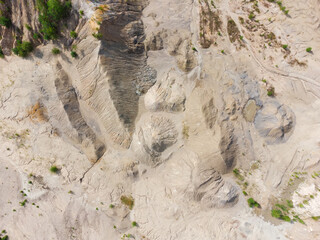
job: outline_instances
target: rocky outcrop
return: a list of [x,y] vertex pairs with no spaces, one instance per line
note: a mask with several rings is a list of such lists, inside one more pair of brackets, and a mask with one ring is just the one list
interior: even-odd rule
[[170,71],[163,79],[159,79],[155,85],[149,90],[145,97],[145,104],[147,109],[151,111],[160,111],[177,112],[185,110],[185,105],[184,107],[186,97],[183,85],[183,77],[174,71]]
[[[64,109],[73,128],[77,133],[77,138],[70,140],[75,142],[85,153],[90,161],[94,162],[101,158],[104,153],[106,149],[105,145],[100,141],[92,130],[87,124],[83,118],[81,114],[81,110],[79,104],[77,94],[74,87],[73,87],[69,77],[63,69],[60,63],[57,63],[56,69],[57,71],[57,77],[55,81],[55,85],[58,96],[62,104]],[[60,132],[68,137],[68,132]]]
[[145,93],[155,82],[156,72],[146,64],[147,59],[144,46],[144,29],[142,21],[140,20],[143,9],[147,1],[127,1],[124,3],[117,2],[108,4],[112,8],[112,12],[106,12],[103,17],[103,20],[100,27],[100,33],[102,33],[102,43],[99,54],[102,67],[106,74],[110,87],[109,92],[119,117],[124,127],[128,129],[131,134],[134,130],[135,122],[138,112],[138,106],[139,96]]
[[270,100],[263,104],[262,109],[258,112],[254,123],[256,128],[260,135],[266,139],[267,143],[271,144],[285,142],[291,134],[293,130],[295,122],[295,117],[293,113],[290,108],[286,106],[281,104],[275,100]]
[[201,206],[204,208],[220,208],[234,205],[237,201],[238,197],[238,191],[236,187],[229,183],[224,181],[224,180],[218,172],[213,169],[213,161],[209,160],[201,160],[195,153],[182,149],[174,154],[172,158],[167,164],[165,176],[167,186],[174,192],[178,194],[182,194],[189,199],[197,202],[201,202]]
[[191,42],[191,36],[190,32],[184,30],[180,30],[162,29],[161,31],[154,33],[147,37],[145,44],[147,50],[155,51],[165,49],[167,52],[169,54],[175,58],[178,67],[185,72],[191,71],[197,64],[197,59],[195,54],[197,50],[194,47]]
[[144,124],[137,131],[137,141],[134,141],[132,148],[134,152],[138,155],[138,159],[143,163],[148,165],[154,167],[160,164],[167,159],[171,154],[165,151],[171,146],[177,142],[178,133],[174,124],[173,121],[166,117],[156,114],[154,114],[144,120]]

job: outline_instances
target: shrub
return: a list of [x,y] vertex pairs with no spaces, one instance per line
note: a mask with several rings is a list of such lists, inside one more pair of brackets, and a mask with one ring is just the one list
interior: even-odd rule
[[132,224],[133,227],[137,227],[137,222],[133,221]]
[[288,207],[293,208],[294,206],[292,200],[287,200],[287,203]]
[[39,34],[38,33],[34,33],[33,36],[34,39],[37,40],[40,38]]
[[79,11],[81,17],[82,16],[84,15],[84,11],[82,10]]
[[71,31],[70,34],[71,37],[73,38],[77,38],[78,35],[75,31]]
[[285,44],[281,46],[283,47],[282,48],[286,50],[287,50],[288,46],[289,45]]
[[7,18],[4,16],[0,16],[0,25],[4,26],[8,28],[10,27],[12,23],[11,20],[12,19]]
[[128,206],[129,209],[132,210],[134,205],[134,198],[133,200],[132,196],[126,196],[122,195],[120,199],[123,204],[127,206]]
[[267,90],[267,95],[271,97],[274,96],[275,92],[275,88],[273,87],[269,87]]
[[26,24],[25,23],[25,28],[26,26],[27,30],[31,31],[32,29],[30,25]]
[[261,207],[259,203],[254,200],[253,198],[249,198],[247,201],[250,208],[256,207],[259,208]]
[[111,208],[114,208],[114,205],[112,204],[110,204],[109,207],[109,208],[113,209]]
[[25,57],[28,56],[29,53],[32,52],[33,48],[32,44],[29,42],[22,42],[18,40],[17,43],[16,47],[11,50],[15,53],[13,54],[15,54],[21,57]]
[[60,50],[57,48],[53,48],[51,52],[52,52],[52,54],[56,55],[60,53]]
[[0,58],[4,58],[4,54],[1,47],[0,48]]
[[60,170],[54,165],[50,167],[50,171],[53,173],[56,173]]
[[74,58],[78,57],[78,55],[75,51],[71,51],[71,56]]
[[92,36],[99,40],[102,38],[102,34],[100,33],[93,33]]
[[39,11],[39,22],[41,23],[41,27],[42,27],[41,31],[44,35],[44,39],[48,40],[57,38],[59,33],[58,31],[59,27],[59,23],[60,21],[68,16],[71,9],[71,3],[72,2],[68,1],[63,4],[60,0],[37,0],[37,7]]
[[309,46],[306,50],[306,52],[311,53],[312,52],[312,48],[310,47]]

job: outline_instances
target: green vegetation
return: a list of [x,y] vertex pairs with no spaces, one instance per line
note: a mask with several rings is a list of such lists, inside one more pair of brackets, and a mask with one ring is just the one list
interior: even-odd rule
[[59,0],[37,0],[37,7],[39,11],[39,19],[42,28],[41,31],[44,35],[44,39],[48,40],[57,38],[59,34],[59,25],[60,21],[68,17],[70,11],[72,7],[71,5],[71,1],[67,1],[63,3]]
[[267,95],[271,97],[274,96],[275,92],[275,88],[273,87],[269,87],[267,90]]
[[255,17],[254,13],[252,12],[251,12],[248,17],[250,20],[253,20]]
[[59,49],[54,47],[51,52],[53,52],[51,53],[55,55],[60,54],[60,50]]
[[285,44],[281,46],[283,47],[282,48],[285,50],[287,50],[288,46],[289,45]]
[[1,47],[0,48],[0,58],[4,58],[4,54]]
[[196,52],[198,52],[198,50],[194,47],[192,47],[192,50]]
[[53,173],[56,173],[60,170],[54,165],[50,167],[50,171]]
[[132,223],[132,227],[137,227],[137,222],[133,221]]
[[70,33],[70,37],[75,38],[77,38],[78,34],[74,31],[71,31]]
[[102,34],[100,33],[93,33],[92,36],[99,40],[102,38]]
[[293,208],[294,206],[292,200],[287,200],[287,203],[288,207]]
[[111,208],[114,208],[114,205],[112,204],[110,204],[109,207],[109,208],[113,209]]
[[27,201],[26,198],[24,201],[20,202],[19,201],[20,206],[25,206],[25,205]]
[[239,169],[235,168],[233,171],[234,175],[241,181],[245,180],[244,179],[244,178],[240,173]]
[[250,208],[257,207],[257,208],[261,208],[260,204],[253,199],[254,198],[249,198],[247,201]]
[[220,53],[225,54],[225,51],[223,50],[220,51],[222,52]]
[[312,48],[310,47],[309,46],[306,50],[306,52],[311,53],[312,52]]
[[17,44],[15,48],[12,49],[13,53],[21,57],[27,57],[30,52],[32,52],[33,48],[32,44],[29,42],[25,42],[27,41],[22,42],[19,40],[17,40]]
[[32,29],[30,25],[26,24],[25,23],[25,28],[26,26],[27,30],[31,31]]
[[84,15],[84,11],[82,10],[80,10],[79,13],[80,13],[80,17],[82,17]]
[[120,199],[123,204],[127,206],[128,206],[129,209],[132,210],[134,205],[134,198],[133,200],[132,196],[126,196],[122,195]]
[[243,191],[243,193],[245,196],[249,196],[248,195],[246,191]]
[[12,23],[10,19],[5,17],[6,16],[0,16],[0,25],[4,26],[8,28],[10,27]]
[[78,55],[75,51],[71,51],[71,56],[74,58],[78,57]]
[[34,33],[33,36],[34,39],[37,40],[41,37],[40,36],[38,33]]

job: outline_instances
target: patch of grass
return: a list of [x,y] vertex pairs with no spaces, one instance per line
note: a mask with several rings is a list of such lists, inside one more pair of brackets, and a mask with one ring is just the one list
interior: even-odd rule
[[270,97],[274,96],[275,92],[275,88],[271,86],[271,88],[270,86],[267,90],[267,95]]
[[132,223],[132,227],[137,227],[138,226],[137,222],[133,221]]
[[288,48],[288,46],[289,45],[286,44],[282,45],[282,48],[285,50],[289,49]]
[[293,208],[294,206],[292,200],[287,200],[287,203],[288,207]]
[[71,55],[73,58],[77,58],[78,56],[78,55],[75,51],[71,51]]
[[20,206],[25,206],[26,202],[27,204],[27,199],[23,200],[25,201],[19,202]]
[[40,37],[41,36],[37,33],[34,33],[33,35],[33,39],[38,40]]
[[190,130],[189,126],[188,126],[184,124],[183,126],[182,133],[184,138],[187,139],[189,138],[189,128]]
[[192,47],[192,50],[196,52],[198,52],[198,50],[194,47]]
[[26,24],[25,23],[25,28],[26,26],[27,30],[31,31],[32,29],[30,25]]
[[246,196],[248,196],[248,193],[245,191],[243,191],[243,194]]
[[312,52],[312,48],[311,47],[307,47],[309,48],[306,48],[306,52],[311,53]]
[[316,221],[318,221],[320,218],[320,216],[312,216],[311,218]]
[[70,37],[75,38],[77,38],[78,34],[74,31],[71,31],[70,33]]
[[233,172],[235,176],[236,177],[241,181],[245,180],[244,179],[244,178],[241,174],[239,169],[235,168],[234,170],[233,168]]
[[59,172],[59,168],[57,166],[53,165],[54,166],[51,166],[49,170],[53,173],[58,173]]
[[92,36],[99,40],[102,38],[102,34],[100,33],[93,33]]
[[19,40],[17,40],[17,42],[16,47],[12,49],[13,53],[21,57],[27,57],[29,53],[33,51],[33,46],[31,42],[27,42],[27,41],[22,42]]
[[0,48],[0,58],[4,58],[4,54],[1,47]]
[[60,50],[59,49],[54,47],[51,52],[53,52],[51,53],[55,55],[60,54]]
[[250,208],[257,207],[257,208],[261,208],[260,204],[253,199],[254,198],[249,198],[247,201]]
[[9,28],[12,24],[11,19],[8,18],[4,16],[0,16],[0,25],[5,26],[7,28]]
[[220,53],[225,54],[225,51],[223,50],[220,51],[222,52]]
[[115,207],[112,203],[111,205],[110,203],[109,208],[111,208],[111,209]]
[[123,195],[120,199],[123,204],[127,206],[128,206],[129,209],[132,210],[134,205],[134,200],[132,196],[128,196]]

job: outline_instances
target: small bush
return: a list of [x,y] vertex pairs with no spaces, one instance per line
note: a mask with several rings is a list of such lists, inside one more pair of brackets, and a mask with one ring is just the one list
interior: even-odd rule
[[92,36],[99,40],[102,38],[102,34],[100,33],[93,33]]
[[8,28],[10,27],[12,23],[10,19],[3,16],[0,16],[0,25],[4,26]]
[[282,48],[285,50],[287,50],[288,46],[289,45],[285,44],[281,46],[283,47]]
[[267,95],[271,97],[274,96],[275,92],[275,88],[273,87],[269,87],[267,90]]
[[132,210],[134,205],[134,198],[133,200],[132,196],[126,196],[122,195],[120,199],[123,204],[127,206],[128,206],[129,209]]
[[60,170],[54,165],[50,167],[50,171],[53,173],[56,173]]
[[71,51],[71,56],[74,58],[78,57],[78,55],[75,51]]
[[21,57],[27,57],[30,52],[32,52],[33,48],[32,44],[29,42],[22,42],[18,40],[17,43],[16,47],[11,50],[15,53],[13,54],[15,54]]
[[247,201],[250,208],[256,207],[259,208],[261,207],[259,203],[254,200],[253,198],[249,198]]
[[82,16],[84,15],[84,11],[82,10],[79,11],[81,17]]
[[60,50],[57,48],[53,48],[51,52],[53,52],[51,53],[55,55],[60,54]]
[[110,204],[109,207],[109,208],[113,209],[111,208],[114,208],[114,205],[112,204]]
[[309,46],[306,50],[306,52],[311,53],[312,52],[312,48],[310,47]]
[[137,222],[133,221],[132,223],[132,227],[137,227]]
[[26,24],[25,23],[25,28],[26,26],[27,30],[31,31],[32,29],[30,25]]
[[41,37],[40,36],[38,33],[34,33],[33,36],[34,39],[37,40]]
[[293,208],[294,206],[292,200],[287,200],[287,203],[288,207]]
[[4,54],[1,47],[0,48],[0,58],[4,58]]
[[78,35],[75,31],[71,31],[70,34],[71,37],[73,38],[77,38]]

